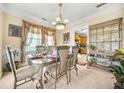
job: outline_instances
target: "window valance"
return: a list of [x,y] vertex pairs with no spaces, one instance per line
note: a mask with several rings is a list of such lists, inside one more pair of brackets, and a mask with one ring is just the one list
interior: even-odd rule
[[41,25],[36,24],[23,20],[23,27],[25,28],[29,28],[33,27],[34,28],[41,29],[41,31],[43,31],[47,34],[51,34],[51,32],[53,36],[54,35],[56,31],[56,29],[49,27],[48,27]]

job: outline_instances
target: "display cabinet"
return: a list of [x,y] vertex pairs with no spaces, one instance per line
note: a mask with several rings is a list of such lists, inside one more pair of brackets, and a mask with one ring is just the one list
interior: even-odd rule
[[93,60],[95,61],[93,62],[100,65],[109,66],[112,64],[114,64],[111,60],[111,56],[112,56],[116,49],[121,48],[122,44],[122,18],[118,18],[118,19],[111,20],[106,22],[100,23],[95,25],[89,26],[89,45],[94,45],[96,48],[97,49],[93,52],[90,48],[89,51],[89,58]]

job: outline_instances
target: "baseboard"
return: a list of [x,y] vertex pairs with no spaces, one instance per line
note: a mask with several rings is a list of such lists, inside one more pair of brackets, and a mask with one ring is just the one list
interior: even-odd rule
[[97,64],[92,64],[91,66],[99,68],[104,70],[111,71],[112,69],[112,68],[105,66],[104,66]]

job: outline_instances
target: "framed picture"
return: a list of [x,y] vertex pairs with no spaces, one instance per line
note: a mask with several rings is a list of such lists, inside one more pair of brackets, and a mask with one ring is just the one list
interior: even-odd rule
[[66,33],[64,33],[63,36],[63,43],[69,43],[70,39],[70,33],[68,32]]
[[8,36],[17,37],[21,37],[22,27],[21,26],[13,25],[14,24],[9,24],[9,27]]

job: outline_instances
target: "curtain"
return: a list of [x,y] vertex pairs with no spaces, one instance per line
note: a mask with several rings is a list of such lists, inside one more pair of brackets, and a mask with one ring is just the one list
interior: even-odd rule
[[[28,36],[26,41],[26,44],[25,47],[27,48],[25,49],[26,54],[32,54],[36,52],[36,49],[35,48],[37,45],[41,45],[41,42],[42,42],[41,40],[43,39],[41,38],[41,33],[39,29],[36,29],[36,28],[30,29],[29,33],[28,33]],[[32,28],[32,27],[31,27]]]
[[53,45],[56,45],[56,31],[52,31],[44,29],[42,29],[42,44],[46,44],[44,45],[48,44],[48,37],[52,38],[53,40]]
[[27,39],[27,38],[29,31],[30,27],[29,26],[25,26],[27,25],[23,23],[22,38],[22,44],[21,45],[22,55],[21,58],[22,56],[21,61],[22,62],[26,61],[25,60],[25,47]]
[[48,45],[48,33],[50,33],[45,30],[44,36],[45,36],[44,40],[45,38],[45,45]]
[[[28,38],[28,34],[31,33],[29,34],[33,33],[31,34],[36,33],[37,33],[38,36],[36,37],[38,38],[41,38],[41,40],[38,39],[37,42],[39,44],[43,45],[44,44],[48,44],[48,36],[52,36],[50,37],[53,38],[53,44],[56,45],[56,35],[55,37],[56,33],[56,30],[52,28],[47,27],[40,25],[35,24],[30,22],[28,22],[24,20],[23,21],[22,27],[23,25],[22,29],[23,27],[22,32],[22,42],[21,46],[22,54],[22,58],[21,58],[23,63],[24,61],[25,63],[26,51],[27,46],[29,46],[32,42],[33,35],[32,38],[28,41],[30,42],[27,42]],[[39,34],[41,35],[38,35]]]
[[[26,40],[25,41],[25,46],[29,46],[32,42],[34,30],[35,29],[31,27],[27,30],[29,30],[27,36]],[[28,40],[29,36],[29,33],[31,38],[29,39]]]
[[52,41],[53,45],[56,45],[56,31],[51,31],[47,30],[49,31],[44,30],[43,32],[44,40],[45,41],[44,44],[48,44],[48,38],[54,39]]
[[55,45],[55,35],[53,35],[50,31],[47,37],[47,39],[48,45],[53,46]]

